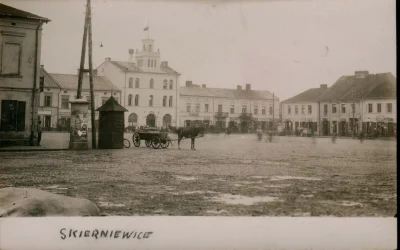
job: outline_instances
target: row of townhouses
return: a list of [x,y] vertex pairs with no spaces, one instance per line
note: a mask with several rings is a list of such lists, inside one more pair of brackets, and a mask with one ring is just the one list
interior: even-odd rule
[[[285,130],[295,132],[305,128],[310,128],[320,135],[329,135],[333,133],[341,135],[357,134],[362,131],[369,132],[377,128],[384,128],[388,135],[396,134],[396,79],[391,73],[377,74],[370,74],[366,71],[355,72],[353,76],[341,76],[330,88],[326,85],[308,90],[280,103],[279,98],[267,90],[252,90],[250,84],[233,88],[212,88],[187,81],[184,86],[180,86],[180,73],[170,67],[167,61],[161,61],[160,51],[155,49],[154,39],[142,39],[142,49],[128,49],[130,58],[128,61],[117,61],[107,58],[94,72],[94,100],[90,100],[88,74],[83,77],[83,95],[98,108],[112,95],[127,111],[125,115],[125,127],[150,126],[154,127],[183,126],[198,124],[211,125],[220,129],[230,128],[245,132],[259,127],[265,130],[273,128],[277,122],[282,120]],[[70,119],[70,102],[76,98],[78,76],[73,74],[62,74],[48,73],[40,63],[42,26],[51,20],[6,5],[0,4],[0,94],[0,140],[17,140],[33,144],[35,139],[35,131],[38,120],[42,120],[45,129],[58,129],[69,126]],[[44,77],[44,89],[39,91],[40,77]]]
[[396,79],[391,73],[371,74],[367,71],[356,71],[354,75],[342,76],[330,87],[326,85],[320,85],[320,88],[313,88],[305,91],[281,103],[282,117],[285,129],[288,131],[296,132],[304,128],[310,128],[317,134],[325,136],[336,134],[342,136],[350,136],[357,135],[361,132],[368,133],[372,133],[377,129],[389,136],[393,136],[396,132],[397,117],[396,104]]

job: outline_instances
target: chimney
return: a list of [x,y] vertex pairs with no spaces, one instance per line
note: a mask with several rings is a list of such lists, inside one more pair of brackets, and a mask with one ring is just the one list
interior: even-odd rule
[[247,91],[251,90],[251,84],[246,84],[246,89]]
[[202,84],[202,88],[206,88],[206,84]]
[[191,82],[193,81],[186,81],[186,87],[191,87],[193,83]]
[[97,76],[98,70],[97,69],[93,69],[93,76]]
[[105,61],[111,61],[111,57],[107,57],[106,56]]
[[43,69],[44,69],[44,65],[40,65],[40,68]]
[[328,87],[328,85],[326,84],[320,84],[320,88],[323,89],[327,89]]
[[237,90],[242,90],[242,86],[241,85],[237,85]]
[[369,74],[369,72],[367,71],[355,71],[355,76],[357,79],[360,78],[366,78]]

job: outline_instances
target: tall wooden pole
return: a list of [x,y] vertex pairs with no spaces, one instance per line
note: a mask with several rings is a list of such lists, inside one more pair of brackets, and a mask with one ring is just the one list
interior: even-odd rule
[[95,115],[95,107],[94,103],[95,101],[94,97],[93,80],[93,72],[92,51],[92,21],[91,16],[92,18],[91,9],[91,1],[87,0],[88,10],[88,44],[89,52],[88,50],[89,56],[88,54],[89,64],[89,71],[90,91],[90,95],[91,103],[90,101],[91,109],[91,114],[92,134],[92,149],[96,149],[96,136]]
[[273,108],[272,112],[273,118],[273,129],[275,132],[275,128],[274,113],[274,102],[275,98],[274,95],[274,91],[273,93]]
[[87,30],[88,20],[89,14],[88,16],[89,7],[87,3],[86,5],[85,22],[84,27],[83,38],[81,54],[80,68],[79,73],[78,79],[77,98],[78,99],[82,98],[82,86],[83,74],[85,58],[86,49],[87,39]]

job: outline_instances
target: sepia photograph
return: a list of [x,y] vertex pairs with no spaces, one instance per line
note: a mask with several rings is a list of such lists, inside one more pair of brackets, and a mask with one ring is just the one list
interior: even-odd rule
[[[0,0],[0,217],[167,216],[225,217],[397,217],[397,191],[396,153],[397,149],[396,44],[396,0],[332,0],[310,1],[295,0],[237,1],[208,0],[200,1],[160,0],[156,1],[96,0]],[[64,227],[60,237],[69,238],[86,232]],[[129,238],[154,236],[150,229],[143,229],[142,236],[126,231]],[[107,238],[108,231],[91,231],[90,235]]]

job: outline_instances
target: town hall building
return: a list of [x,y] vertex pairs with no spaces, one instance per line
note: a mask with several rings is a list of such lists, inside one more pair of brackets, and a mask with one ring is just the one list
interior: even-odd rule
[[147,37],[147,39],[142,39],[142,46],[141,50],[137,50],[129,49],[130,61],[117,61],[107,58],[97,69],[99,76],[106,76],[116,86],[122,91],[120,104],[129,111],[125,115],[125,127],[138,127],[142,126],[159,127],[168,127],[169,125],[176,126],[178,119],[179,78],[180,74],[169,66],[167,61],[160,61],[160,50],[155,51],[154,40]]

